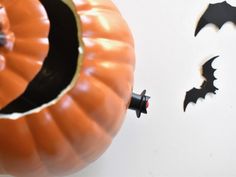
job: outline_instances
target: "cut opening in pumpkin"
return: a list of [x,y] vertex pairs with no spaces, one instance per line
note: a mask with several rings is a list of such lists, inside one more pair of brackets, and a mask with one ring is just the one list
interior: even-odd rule
[[78,27],[75,16],[72,11],[65,3],[60,0],[40,0],[46,10],[50,21],[50,26],[49,41],[50,43],[49,52],[40,71],[36,76],[29,84],[27,88],[23,94],[17,98],[12,102],[2,109],[0,111],[1,116],[6,117],[13,113],[23,113],[31,111],[40,107],[43,105],[53,101],[67,88],[69,87],[73,79],[78,68],[79,45],[78,32]]

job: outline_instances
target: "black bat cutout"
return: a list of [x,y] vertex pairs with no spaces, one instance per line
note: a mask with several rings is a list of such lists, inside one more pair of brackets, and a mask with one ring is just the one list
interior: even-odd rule
[[210,4],[205,12],[201,17],[198,23],[197,27],[195,31],[195,36],[197,36],[200,31],[207,25],[209,24],[213,24],[217,26],[219,29],[220,30],[223,25],[227,22],[234,22],[232,23],[236,24],[236,7],[234,7],[229,4],[225,1],[221,3],[211,4]]
[[215,73],[216,69],[212,68],[212,64],[215,59],[219,57],[220,56],[215,56],[205,63],[202,67],[202,75],[205,79],[200,88],[201,89],[194,88],[186,92],[186,94],[184,102],[184,112],[185,112],[187,107],[190,102],[191,104],[191,102],[196,104],[198,99],[201,98],[203,98],[204,99],[207,94],[210,93],[216,94],[216,91],[219,89],[214,86],[214,82],[216,79],[214,75],[214,71]]

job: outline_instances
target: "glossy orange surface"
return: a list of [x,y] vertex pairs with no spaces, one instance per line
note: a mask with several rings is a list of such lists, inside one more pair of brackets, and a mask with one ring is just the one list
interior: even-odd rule
[[47,15],[45,11],[38,0],[0,0],[0,33],[5,44],[0,46],[0,108],[2,108],[9,103],[18,96],[23,93],[29,83],[39,71],[42,65],[43,61],[46,56],[48,52],[48,45],[49,21]]
[[78,67],[79,75],[75,76],[75,81],[70,89],[58,100],[52,105],[48,106],[36,113],[32,113],[15,120],[5,119],[0,119],[0,173],[10,174],[14,176],[28,177],[29,176],[38,177],[61,176],[75,172],[84,167],[99,157],[108,147],[122,124],[125,113],[129,104],[133,86],[134,56],[134,46],[132,36],[127,25],[116,8],[110,0],[67,0],[66,3],[68,3],[78,19],[78,24],[80,28],[79,37],[82,44],[81,49],[81,67]]

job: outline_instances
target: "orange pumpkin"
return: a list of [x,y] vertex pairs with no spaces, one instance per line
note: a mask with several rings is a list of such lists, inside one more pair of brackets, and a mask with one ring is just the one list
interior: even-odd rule
[[[6,105],[21,94],[26,88],[29,81],[31,81],[41,68],[43,61],[46,56],[48,52],[48,44],[49,22],[45,11],[40,3],[36,0],[0,0],[0,34],[1,36],[0,49],[0,108]],[[31,9],[29,13],[28,9]]]
[[[116,8],[110,0],[66,0],[62,1],[54,0],[40,0],[47,10],[51,25],[51,31],[55,27],[63,27],[63,25],[58,25],[58,18],[52,17],[52,13],[63,14],[58,12],[56,3],[63,2],[68,7],[75,18],[79,45],[77,63],[73,77],[68,85],[51,100],[43,103],[40,102],[40,106],[31,107],[32,109],[23,109],[23,112],[13,112],[17,106],[18,102],[13,106],[6,107],[7,112],[2,111],[0,115],[0,173],[23,177],[34,176],[32,177],[60,176],[72,173],[84,167],[96,159],[106,150],[122,124],[124,115],[129,105],[132,92],[134,64],[134,46],[132,36],[127,25]],[[15,8],[26,12],[29,6],[23,6],[24,2],[35,6],[29,11],[44,12],[36,0],[0,0],[1,4],[9,2],[9,7],[13,1]],[[56,55],[59,50],[53,53],[53,45],[58,45],[57,39],[53,39],[50,32],[49,39],[51,45],[48,56],[51,52],[56,56],[56,59],[62,58],[69,64],[69,57],[61,57]],[[28,43],[21,40],[22,44],[21,49],[27,52],[31,57],[30,47],[34,52],[38,47],[24,44]],[[27,32],[37,28],[34,24],[29,24]],[[12,18],[19,24],[23,20],[19,16]],[[45,78],[51,78],[47,74],[49,67],[42,72]],[[47,34],[47,28],[40,29],[40,33]],[[47,82],[53,82],[59,78],[53,75],[51,80]],[[33,101],[26,98],[27,94],[23,94],[21,98],[33,102]],[[27,36],[24,30],[20,30],[21,34]],[[41,61],[46,57],[42,54],[39,61]],[[41,20],[42,26],[45,26],[45,20]],[[39,100],[44,94],[36,96]],[[61,35],[66,44],[67,39]],[[38,89],[39,85],[31,88]],[[53,20],[57,20],[57,23],[53,24]],[[6,77],[3,83],[6,86]],[[12,11],[8,13],[17,13]],[[64,25],[70,26],[70,23]],[[65,36],[70,34],[64,33]]]

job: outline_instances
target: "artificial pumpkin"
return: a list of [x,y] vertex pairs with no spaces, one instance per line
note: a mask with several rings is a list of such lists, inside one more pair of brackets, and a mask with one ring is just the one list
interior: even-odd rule
[[[41,0],[41,6],[38,0],[0,0],[0,4],[17,9],[26,13],[45,12],[42,7],[46,9],[50,24],[49,40],[50,46],[46,60],[44,54],[47,47],[39,47],[28,44],[25,40],[21,39],[22,45],[18,47],[34,59],[33,51],[38,50],[40,54],[37,61],[45,60],[40,72],[32,81],[28,82],[28,86],[24,93],[2,109],[0,116],[0,173],[24,177],[32,176],[36,177],[61,176],[75,172],[84,167],[96,159],[106,150],[122,124],[124,115],[129,105],[133,86],[134,56],[134,45],[132,37],[127,25],[114,5],[110,0]],[[47,34],[48,30],[45,15],[40,20],[41,28],[33,24],[27,25],[28,31],[36,30],[38,35]],[[12,17],[19,27],[25,20],[19,15]],[[77,51],[73,51],[74,55],[66,55],[70,49],[67,45],[77,46]],[[62,70],[67,68],[68,75],[64,78]],[[65,78],[64,87],[56,90]],[[6,85],[9,78],[5,78],[0,81]],[[26,30],[18,30],[23,35],[27,36]],[[38,39],[38,41],[47,46],[47,41]],[[77,41],[71,34],[77,32]],[[63,17],[54,15],[68,15],[68,20]],[[15,52],[16,44],[8,55]],[[0,89],[0,95],[7,94]],[[9,11],[9,16],[17,12]],[[27,4],[31,5],[35,8],[28,8]],[[73,13],[74,20],[69,21]],[[22,55],[14,55],[21,59]],[[69,26],[75,22],[74,27]],[[14,82],[23,83],[13,79]],[[63,13],[58,9],[64,9]],[[75,28],[74,32],[68,32]],[[69,72],[72,67],[73,72]],[[0,77],[3,77],[1,71]],[[62,24],[61,20],[65,20]]]
[[43,61],[46,56],[48,52],[48,45],[49,22],[46,12],[43,8],[39,1],[35,0],[0,0],[0,33],[1,35],[0,50],[0,108],[6,105],[21,94],[26,88],[29,81],[31,81],[41,68]]

